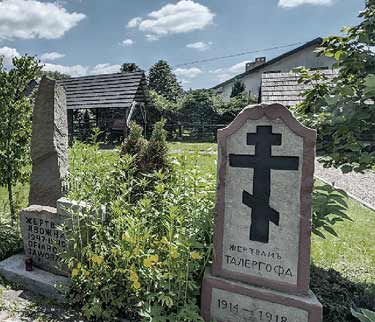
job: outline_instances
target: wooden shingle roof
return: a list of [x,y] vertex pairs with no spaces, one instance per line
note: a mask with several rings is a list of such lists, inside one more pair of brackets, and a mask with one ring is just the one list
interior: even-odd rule
[[[299,83],[300,75],[296,73],[262,73],[261,94],[261,103],[270,104],[279,103],[285,106],[293,106],[303,101],[302,93],[308,89],[311,89],[312,85],[308,84]],[[323,70],[318,72],[325,74],[329,79],[337,75],[337,70]]]
[[129,108],[134,100],[138,102],[148,102],[147,85],[145,74],[142,70],[141,72],[108,74],[70,78],[57,81],[65,88],[67,101],[67,109],[82,109],[105,108]]

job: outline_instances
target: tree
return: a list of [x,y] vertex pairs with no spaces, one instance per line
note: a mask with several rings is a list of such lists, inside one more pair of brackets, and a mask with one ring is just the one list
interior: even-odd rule
[[40,75],[42,67],[35,58],[26,55],[22,57],[17,57],[13,59],[13,68],[8,71],[4,68],[3,59],[0,59],[0,174],[0,185],[7,187],[12,222],[16,221],[16,212],[13,195],[13,186],[19,181],[27,178],[25,167],[30,163],[31,119],[32,115],[31,98],[25,95],[28,88],[29,83]]
[[131,73],[141,71],[141,68],[137,65],[134,63],[123,63],[121,67],[121,72],[126,73]]
[[223,124],[228,124],[233,121],[234,118],[248,105],[257,103],[257,99],[249,94],[250,93],[243,92],[238,95],[234,97],[230,98],[231,99],[227,102],[222,102],[219,106],[218,110],[217,110],[220,115],[219,123]]
[[375,163],[375,146],[374,139],[368,141],[364,137],[374,135],[375,123],[375,54],[373,50],[375,43],[375,25],[373,21],[375,16],[375,0],[367,0],[365,10],[360,13],[361,22],[356,26],[343,29],[345,36],[331,36],[324,40],[318,53],[329,57],[333,57],[337,60],[338,75],[331,79],[317,73],[312,73],[305,70],[299,71],[302,73],[301,82],[310,83],[314,86],[304,94],[305,101],[296,107],[297,115],[305,124],[318,130],[318,147],[324,151],[325,156],[321,161],[326,166],[340,167],[343,172],[360,171],[372,167]]
[[176,76],[172,71],[171,68],[167,62],[163,60],[160,60],[150,68],[149,73],[149,88],[155,90],[158,94],[163,96],[169,100],[176,101],[177,99],[183,92],[181,85],[178,82]]
[[181,119],[186,122],[195,123],[216,123],[218,116],[217,110],[221,102],[220,98],[214,91],[205,89],[198,89],[194,90],[191,90],[185,94],[183,98],[181,103],[181,107],[179,111],[181,114]]
[[59,80],[66,79],[71,77],[70,75],[61,73],[57,71],[42,71],[41,74],[43,76],[47,76],[47,77],[55,80]]
[[246,89],[246,88],[243,82],[242,82],[238,79],[236,79],[232,87],[232,89],[231,93],[230,98],[236,97],[242,94]]

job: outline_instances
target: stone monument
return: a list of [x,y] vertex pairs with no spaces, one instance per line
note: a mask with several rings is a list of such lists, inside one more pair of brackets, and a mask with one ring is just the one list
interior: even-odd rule
[[301,125],[284,106],[273,104],[245,108],[227,128],[218,131],[218,179],[214,245],[214,261],[212,267],[207,269],[203,282],[202,295],[202,315],[206,321],[231,322],[249,321],[286,322],[322,322],[322,307],[314,295],[309,289],[310,263],[311,213],[311,196],[313,184],[316,132]]
[[29,200],[29,205],[38,205],[56,207],[56,201],[63,195],[63,182],[68,172],[68,162],[67,158],[68,146],[68,136],[67,113],[65,90],[53,80],[43,77],[40,83],[33,111],[32,134],[31,152],[32,154],[32,170]]
[[56,84],[56,81],[43,77],[40,83],[33,111],[32,136],[32,170],[29,200],[30,206],[20,211],[20,222],[25,254],[15,255],[0,263],[0,271],[4,277],[21,285],[25,288],[42,295],[59,300],[64,300],[63,290],[59,286],[69,286],[69,272],[60,255],[66,249],[67,245],[64,233],[59,227],[63,224],[68,224],[72,217],[67,210],[68,201],[62,198],[63,192],[64,180],[67,174],[68,134],[65,90]]
[[46,206],[33,205],[21,211],[20,216],[20,223],[24,246],[25,256],[31,258],[33,265],[38,267],[46,271],[59,275],[68,276],[69,272],[67,268],[63,263],[60,253],[66,250],[66,239],[64,233],[59,227],[65,223],[69,223],[71,217],[61,206],[59,202],[57,208]]

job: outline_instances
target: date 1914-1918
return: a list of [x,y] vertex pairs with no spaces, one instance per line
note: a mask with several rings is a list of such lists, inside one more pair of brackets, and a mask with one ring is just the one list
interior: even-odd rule
[[269,312],[260,310],[251,310],[244,308],[240,307],[240,305],[221,299],[218,299],[217,304],[218,304],[218,308],[222,310],[227,310],[234,314],[236,314],[248,316],[249,321],[255,321],[276,322],[288,322],[288,321],[287,317]]

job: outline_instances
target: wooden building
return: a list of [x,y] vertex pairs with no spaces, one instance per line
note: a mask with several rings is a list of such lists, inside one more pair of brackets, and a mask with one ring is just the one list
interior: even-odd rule
[[121,140],[127,128],[127,123],[134,118],[146,128],[147,118],[146,112],[150,102],[145,73],[142,71],[131,73],[120,73],[68,78],[57,82],[65,88],[67,101],[69,133],[71,139],[73,138],[86,139],[90,136],[93,128],[99,128],[112,141]]
[[262,79],[262,74],[279,73],[288,73],[297,67],[301,67],[302,66],[312,70],[327,70],[332,69],[335,63],[335,59],[324,56],[325,55],[320,56],[316,53],[316,49],[320,46],[323,40],[322,38],[317,38],[296,48],[267,61],[266,57],[259,57],[255,59],[255,62],[244,63],[244,72],[229,79],[217,85],[213,88],[225,101],[229,101],[234,83],[238,80],[244,84],[246,92],[261,102],[260,92]]
[[[267,104],[279,103],[285,106],[290,107],[295,105],[303,101],[304,99],[302,95],[305,91],[312,88],[312,84],[305,84],[299,82],[300,76],[298,73],[288,72],[290,73],[266,73],[262,74],[261,86],[260,95],[260,102]],[[331,70],[320,70],[319,73],[324,74],[328,79],[332,78],[336,76],[338,71],[330,69]]]

